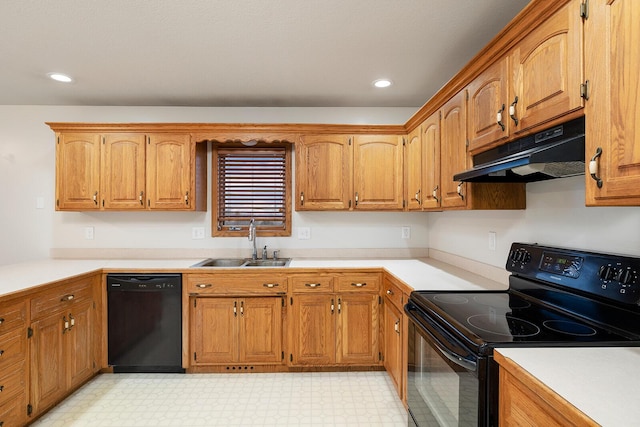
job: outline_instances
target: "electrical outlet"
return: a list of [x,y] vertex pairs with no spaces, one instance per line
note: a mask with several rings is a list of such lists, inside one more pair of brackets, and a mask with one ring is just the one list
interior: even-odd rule
[[192,239],[204,239],[205,237],[205,231],[204,227],[193,227],[192,230]]
[[309,227],[298,227],[298,239],[301,240],[307,240],[311,238],[311,232]]
[[411,230],[409,226],[403,226],[401,229],[401,235],[402,239],[410,239]]
[[490,231],[489,233],[488,240],[489,250],[495,251],[496,249],[496,241],[497,237],[496,232]]
[[87,240],[93,240],[94,238],[94,227],[90,227],[92,226],[88,227],[85,227],[84,232],[84,238]]

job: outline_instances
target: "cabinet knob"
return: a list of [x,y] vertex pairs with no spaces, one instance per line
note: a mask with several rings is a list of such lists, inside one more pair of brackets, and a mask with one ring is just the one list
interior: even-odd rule
[[386,291],[386,294],[389,295],[394,295],[394,292],[393,291],[389,289],[389,290]]
[[212,287],[212,284],[208,283],[204,284],[206,283],[202,283],[194,285],[199,288],[207,288]]
[[6,352],[4,350],[0,350],[0,356],[1,356]]
[[0,318],[0,326],[3,322],[4,324],[5,319],[4,318]]
[[319,283],[305,283],[305,286],[307,287],[314,288],[319,287],[322,285]]
[[366,286],[368,284],[365,282],[361,282],[363,283],[351,283],[351,287],[352,286],[359,288]]
[[267,288],[272,288],[277,287],[280,285],[277,283],[264,283],[263,286]]
[[62,302],[67,301],[71,301],[76,297],[72,294],[69,294],[64,296],[59,300]]

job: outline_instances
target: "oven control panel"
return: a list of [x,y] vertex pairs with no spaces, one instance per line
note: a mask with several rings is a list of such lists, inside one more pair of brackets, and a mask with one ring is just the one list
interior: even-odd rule
[[516,275],[553,284],[560,287],[566,287],[628,304],[640,305],[640,258],[621,255],[599,253],[563,248],[546,247],[535,244],[513,243],[506,265],[506,269]]

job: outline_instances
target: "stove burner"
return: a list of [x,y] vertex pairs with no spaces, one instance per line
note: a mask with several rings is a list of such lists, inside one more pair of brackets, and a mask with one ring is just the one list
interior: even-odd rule
[[568,335],[577,336],[591,336],[596,335],[597,331],[589,326],[571,321],[561,320],[547,320],[543,322],[544,326],[550,330]]
[[474,300],[478,303],[483,305],[490,306],[498,308],[515,309],[522,309],[527,308],[531,306],[531,304],[525,300],[518,298],[512,298],[507,294],[487,294],[485,295],[480,295],[474,296]]
[[472,326],[482,331],[497,335],[512,337],[524,337],[535,336],[540,332],[540,328],[534,324],[528,321],[507,315],[482,314],[478,314],[467,317],[467,322]]
[[444,294],[440,295],[437,295],[432,298],[436,301],[438,301],[447,304],[465,304],[469,302],[469,300],[465,297],[461,295],[449,294]]

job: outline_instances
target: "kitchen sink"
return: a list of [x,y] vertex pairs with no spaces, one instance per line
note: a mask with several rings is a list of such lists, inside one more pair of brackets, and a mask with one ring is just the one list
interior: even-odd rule
[[268,259],[260,259],[254,260],[250,258],[209,258],[191,266],[191,268],[210,268],[249,267],[287,267],[291,260],[290,258]]

